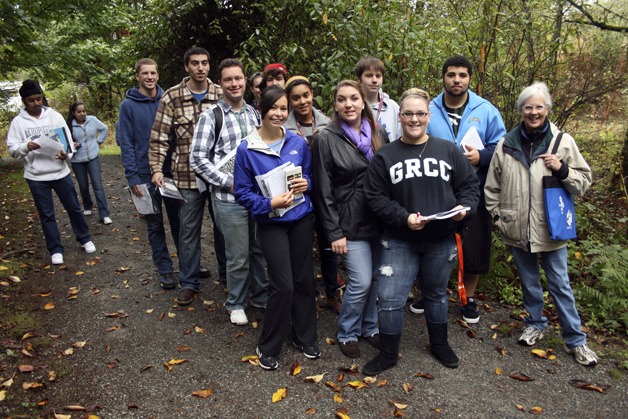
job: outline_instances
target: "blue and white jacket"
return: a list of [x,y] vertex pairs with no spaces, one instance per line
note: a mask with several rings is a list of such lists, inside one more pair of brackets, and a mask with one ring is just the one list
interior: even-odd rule
[[93,160],[98,157],[99,151],[99,145],[105,141],[108,131],[108,127],[95,117],[91,115],[87,115],[84,124],[79,124],[74,117],[71,126],[73,141],[78,144],[71,161],[73,163],[83,163]]
[[[238,147],[235,161],[234,180],[234,195],[239,204],[247,208],[255,220],[260,223],[279,222],[292,222],[300,219],[312,212],[312,204],[309,196],[312,189],[311,172],[312,160],[308,145],[302,137],[283,128],[286,138],[279,155],[270,148],[262,139],[256,130],[242,141]],[[288,211],[281,217],[270,218],[270,213],[274,214],[271,204],[271,198],[264,197],[259,187],[255,177],[266,173],[287,162],[291,162],[296,166],[302,166],[302,177],[308,180],[308,189],[304,193],[305,201]]]

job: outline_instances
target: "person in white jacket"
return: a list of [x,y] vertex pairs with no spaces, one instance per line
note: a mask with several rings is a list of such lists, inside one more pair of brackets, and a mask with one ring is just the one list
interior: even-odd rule
[[[69,169],[65,161],[72,156],[74,149],[66,122],[59,113],[43,104],[43,92],[38,82],[33,80],[24,80],[19,92],[25,107],[12,121],[7,136],[7,146],[9,154],[16,159],[22,160],[24,165],[24,176],[30,189],[38,211],[47,247],[53,264],[64,264],[64,251],[56,221],[52,191],[54,190],[68,214],[76,239],[87,253],[94,253],[96,249],[92,241],[88,225],[82,213]],[[60,147],[54,141],[62,143]]]

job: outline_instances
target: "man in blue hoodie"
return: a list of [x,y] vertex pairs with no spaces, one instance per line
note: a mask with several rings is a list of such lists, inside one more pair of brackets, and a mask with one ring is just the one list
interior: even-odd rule
[[[449,140],[457,144],[475,169],[480,182],[481,197],[476,216],[470,220],[467,233],[463,241],[464,265],[464,280],[467,296],[467,304],[461,309],[463,319],[469,323],[478,323],[479,313],[474,295],[480,274],[488,273],[490,266],[492,220],[485,207],[483,190],[488,168],[496,145],[506,132],[499,110],[487,100],[480,97],[469,89],[472,73],[472,66],[468,59],[459,55],[455,55],[446,60],[442,68],[443,82],[445,90],[430,102],[430,119],[427,129],[428,135]],[[475,127],[484,148],[480,149],[469,145],[461,146],[461,142],[467,132]],[[415,302],[409,309],[417,314],[422,312],[420,303]]]
[[[120,104],[116,135],[119,139],[121,150],[122,161],[129,187],[134,195],[141,197],[142,193],[141,184],[145,184],[153,198],[154,207],[158,209],[158,213],[144,216],[147,223],[148,237],[151,248],[153,262],[159,273],[161,287],[167,290],[175,288],[177,282],[173,270],[173,263],[166,242],[166,238],[161,208],[162,198],[170,222],[171,233],[178,252],[179,232],[178,201],[170,198],[163,198],[151,182],[151,173],[148,161],[148,153],[151,130],[163,91],[158,84],[159,76],[156,62],[148,58],[143,58],[136,62],[135,67],[136,79],[139,83],[139,87],[130,88],[126,93],[126,98]],[[170,167],[169,161],[165,166]]]

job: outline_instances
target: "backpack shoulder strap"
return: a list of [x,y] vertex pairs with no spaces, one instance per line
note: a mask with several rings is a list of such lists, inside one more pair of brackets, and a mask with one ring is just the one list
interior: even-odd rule
[[215,123],[215,136],[213,145],[210,151],[210,158],[213,159],[214,153],[215,148],[222,131],[223,125],[223,120],[224,118],[222,109],[220,105],[216,105],[212,110],[214,115]]

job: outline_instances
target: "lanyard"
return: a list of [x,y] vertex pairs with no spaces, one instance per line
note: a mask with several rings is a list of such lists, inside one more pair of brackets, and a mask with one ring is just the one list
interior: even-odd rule
[[375,121],[379,121],[379,118],[382,110],[384,99],[383,92],[380,96],[380,99],[378,107],[377,115],[375,119]]
[[241,113],[234,113],[240,129],[242,135],[241,139],[247,137],[248,133],[248,125],[247,110],[246,105],[245,103],[243,111],[244,115],[244,119],[245,123],[244,124],[244,128],[240,120],[240,118],[238,115]]
[[[310,146],[310,142],[307,137],[302,130],[301,131],[302,126],[296,118],[296,115],[295,117],[297,128],[299,135],[303,137],[308,145],[309,146]],[[312,137],[316,132],[316,125],[315,116],[313,112],[312,113]]]

